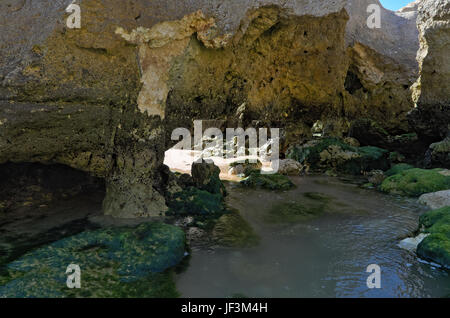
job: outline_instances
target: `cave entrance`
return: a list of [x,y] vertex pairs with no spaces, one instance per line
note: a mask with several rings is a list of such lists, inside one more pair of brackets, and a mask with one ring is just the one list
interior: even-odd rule
[[88,173],[74,169],[64,165],[57,164],[47,165],[36,163],[7,163],[0,165],[0,213],[6,213],[24,209],[42,208],[58,201],[70,199],[82,194],[88,193],[94,193],[100,196],[105,193],[105,185],[103,179],[90,176]]
[[244,169],[233,169],[237,166],[245,165],[250,163],[255,164],[264,171],[272,171],[272,163],[269,158],[273,148],[272,144],[279,141],[277,136],[262,139],[258,134],[256,129],[252,128],[245,130],[242,128],[235,128],[235,134],[233,138],[228,139],[224,128],[216,128],[208,126],[198,128],[198,135],[193,138],[191,132],[187,129],[175,137],[181,139],[176,145],[165,152],[164,164],[170,168],[174,172],[191,174],[191,170],[192,164],[202,158],[207,161],[211,161],[220,168],[220,178],[223,180],[240,181],[244,175],[238,171]]
[[60,164],[46,165],[35,163],[7,163],[0,166],[0,268],[5,264],[36,248],[85,231],[96,229],[100,226],[90,221],[95,217],[102,216],[102,202],[105,196],[105,185],[103,180],[91,176],[87,173]]

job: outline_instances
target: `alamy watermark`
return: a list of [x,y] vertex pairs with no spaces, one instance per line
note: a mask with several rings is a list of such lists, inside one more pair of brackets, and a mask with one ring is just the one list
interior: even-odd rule
[[367,27],[371,29],[376,29],[374,28],[380,29],[381,27],[381,7],[377,4],[370,4],[367,8],[367,13],[371,13],[367,19]]
[[80,289],[81,287],[81,269],[79,265],[74,264],[70,264],[67,268],[66,271],[66,275],[68,275],[67,279],[66,284],[68,288],[73,289],[75,288]]
[[379,265],[375,264],[371,264],[367,267],[366,271],[367,273],[371,273],[368,277],[366,281],[367,287],[370,289],[381,289],[381,268]]
[[[259,158],[263,162],[270,162],[271,169],[260,170],[264,174],[274,174],[278,172],[279,166],[279,144],[280,128],[259,128],[258,131],[254,128],[248,128],[245,130],[242,128],[226,128],[225,138],[221,129],[217,128],[208,128],[203,133],[203,122],[197,119],[194,123],[194,139],[193,137],[194,146],[192,146],[192,138],[190,130],[185,128],[177,128],[172,132],[171,139],[174,141],[179,141],[174,147],[174,149],[185,150],[192,150],[202,152],[206,149],[214,149],[214,156],[226,159],[237,159],[238,163],[250,162],[251,163],[257,163]],[[268,138],[268,133],[270,129],[270,138]],[[201,155],[196,161],[202,159]],[[246,146],[248,139],[248,149]]]
[[81,9],[79,5],[73,2],[73,3],[68,6],[65,11],[70,14],[66,21],[66,24],[69,29],[80,29],[81,27]]

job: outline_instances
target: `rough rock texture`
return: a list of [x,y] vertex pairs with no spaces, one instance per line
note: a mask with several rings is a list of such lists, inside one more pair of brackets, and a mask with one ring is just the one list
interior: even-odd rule
[[279,163],[279,168],[278,173],[282,175],[297,176],[303,171],[304,167],[297,161],[290,159],[286,159],[284,160],[280,160]]
[[420,49],[417,55],[420,69],[420,76],[414,87],[413,97],[418,107],[411,114],[409,118],[412,125],[424,139],[427,139],[430,143],[439,141],[446,137],[449,132],[450,114],[450,69],[450,2],[447,0],[423,0],[420,4],[417,22],[420,33]]
[[[348,53],[350,59],[346,82],[345,103],[359,109],[363,108],[366,115],[393,133],[402,133],[409,130],[405,117],[412,107],[411,93],[409,87],[415,82],[418,67],[415,58],[418,47],[418,31],[416,25],[417,7],[418,3],[414,3],[400,12],[394,12],[384,9],[378,0],[349,0],[345,9],[349,12],[350,18],[347,26],[346,41],[349,46]],[[367,9],[370,4],[380,5],[381,11],[381,28],[369,29],[366,24],[368,16]]]
[[444,191],[440,191],[438,192],[425,194],[420,197],[419,200],[420,203],[425,204],[432,209],[439,209],[448,206],[450,206],[450,190],[446,190]]
[[450,168],[450,136],[444,140],[430,145],[429,150],[427,154],[429,157],[425,159],[428,160],[427,164],[439,167]]
[[[185,233],[177,227],[160,223],[146,223],[133,228],[129,227],[121,228],[109,228],[86,232],[57,241],[28,253],[6,266],[6,271],[0,272],[0,293],[2,297],[33,298],[37,297],[58,298],[91,297],[95,298],[112,297],[174,297],[178,296],[171,274],[167,269],[179,263],[185,255]],[[76,264],[80,266],[84,278],[80,289],[68,289],[65,283],[67,279],[65,270],[69,264]]]
[[[57,0],[46,3],[36,1],[8,0],[0,3],[2,26],[0,38],[0,163],[19,162],[61,163],[106,179],[107,188],[104,209],[107,214],[120,217],[153,216],[167,212],[167,195],[170,178],[162,165],[165,151],[170,145],[167,138],[174,127],[191,127],[193,119],[226,119],[230,123],[237,123],[236,110],[246,102],[242,125],[258,120],[262,126],[292,127],[292,131],[310,129],[318,119],[323,119],[341,135],[348,127],[348,121],[368,112],[368,104],[375,104],[368,113],[388,129],[403,130],[408,129],[397,124],[408,107],[407,87],[409,83],[409,51],[396,53],[390,49],[394,44],[381,48],[366,29],[366,5],[351,5],[352,1],[305,1],[255,0],[235,1],[93,0],[81,0],[82,29],[67,29],[65,21],[68,15],[64,11],[72,0]],[[410,19],[384,12],[386,27],[376,31],[392,35],[400,48],[410,38],[404,34]],[[350,14],[350,25],[345,31]],[[345,39],[351,47],[347,50]],[[398,78],[392,75],[398,71]]]

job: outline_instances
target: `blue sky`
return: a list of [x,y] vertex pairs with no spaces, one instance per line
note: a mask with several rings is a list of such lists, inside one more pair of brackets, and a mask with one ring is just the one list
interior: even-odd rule
[[380,0],[380,1],[385,8],[393,11],[397,11],[399,9],[403,7],[409,3],[413,1],[414,0]]

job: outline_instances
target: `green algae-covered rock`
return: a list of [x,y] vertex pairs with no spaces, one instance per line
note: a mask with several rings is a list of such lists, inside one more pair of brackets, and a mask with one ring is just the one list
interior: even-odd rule
[[215,216],[223,214],[225,209],[223,201],[223,196],[219,193],[214,194],[210,192],[192,187],[191,187],[181,192],[176,193],[173,197],[173,199],[168,202],[169,210],[166,215],[174,215],[181,216],[185,215],[200,216]]
[[246,159],[248,160],[243,161],[239,161],[231,163],[230,166],[232,168],[241,168],[242,171],[245,176],[248,176],[251,172],[259,170],[261,170],[262,166],[262,163],[258,160],[256,160],[256,162],[252,162],[254,161]]
[[195,187],[201,190],[207,191],[213,194],[219,194],[223,196],[227,194],[224,186],[220,179],[220,169],[213,162],[209,163],[203,160],[198,163],[193,163],[191,170],[193,182]]
[[447,268],[450,268],[450,206],[448,206],[440,209],[431,211],[421,216],[420,221],[420,227],[424,229],[425,232],[431,234],[423,240],[418,246],[417,253],[421,258],[435,262]]
[[293,159],[303,164],[311,166],[315,170],[326,170],[331,168],[336,171],[355,175],[374,170],[387,170],[389,167],[389,152],[383,149],[369,146],[365,147],[359,147],[350,146],[340,139],[332,138],[325,138],[307,144],[301,147],[294,147],[288,151],[287,156],[289,159]]
[[414,166],[408,164],[402,163],[401,163],[393,166],[384,174],[389,177],[399,173],[407,170],[414,169]]
[[295,186],[288,177],[278,174],[262,174],[258,171],[252,171],[247,178],[241,181],[241,184],[247,187],[257,187],[270,190],[289,190]]
[[213,238],[215,242],[223,246],[228,247],[251,247],[256,246],[259,242],[260,238],[254,231],[250,224],[240,215],[238,211],[232,211],[229,213],[225,214],[219,218],[213,230]]
[[[169,269],[179,263],[184,256],[185,248],[185,236],[183,231],[176,227],[160,223],[147,223],[134,228],[112,228],[86,232],[58,241],[29,253],[9,264],[0,276],[0,296],[5,297],[159,297],[174,297],[178,295]],[[81,272],[81,289],[69,289],[66,285],[67,276],[66,269],[71,263],[80,266]]]
[[443,169],[438,169],[428,170],[415,168],[403,171],[386,179],[382,184],[380,188],[382,192],[406,196],[417,197],[423,194],[450,189],[450,176],[447,176],[441,173]]

